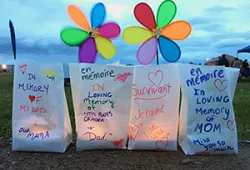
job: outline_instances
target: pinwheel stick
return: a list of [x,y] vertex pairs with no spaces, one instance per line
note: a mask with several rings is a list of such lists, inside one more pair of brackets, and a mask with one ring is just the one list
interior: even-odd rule
[[159,61],[158,50],[156,52],[156,57],[157,65],[159,65]]

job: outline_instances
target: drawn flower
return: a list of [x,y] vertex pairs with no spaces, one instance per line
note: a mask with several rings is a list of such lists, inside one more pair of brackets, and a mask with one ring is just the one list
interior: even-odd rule
[[158,9],[157,16],[156,20],[153,12],[149,5],[143,2],[136,5],[134,9],[134,14],[139,23],[140,23],[147,28],[136,26],[132,26],[125,29],[123,33],[123,39],[129,44],[138,44],[144,42],[140,47],[137,53],[137,60],[142,64],[146,65],[151,63],[154,59],[157,53],[159,43],[159,48],[162,55],[165,60],[169,62],[175,62],[179,59],[181,55],[181,51],[179,46],[172,40],[182,40],[186,38],[190,35],[191,31],[191,27],[189,23],[183,20],[177,21],[171,23],[176,14],[177,7],[175,3],[171,0],[166,0],[161,3]]
[[106,15],[106,11],[105,7],[102,3],[98,3],[92,8],[91,15],[91,27],[86,17],[82,11],[77,6],[71,5],[68,6],[68,13],[70,17],[74,22],[74,23],[81,28],[67,28],[63,29],[60,35],[63,42],[70,46],[79,46],[79,62],[90,63],[94,63],[96,58],[97,52],[98,52],[106,59],[111,59],[116,53],[116,49],[110,39],[117,37],[120,33],[120,28],[118,24],[114,22],[110,22],[103,24]]

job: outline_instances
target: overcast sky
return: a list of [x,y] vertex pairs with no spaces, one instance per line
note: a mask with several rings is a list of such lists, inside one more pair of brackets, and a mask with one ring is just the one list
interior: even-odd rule
[[[27,59],[50,62],[56,61],[65,63],[78,61],[78,47],[70,47],[64,44],[60,38],[60,31],[67,26],[76,26],[67,15],[67,7],[70,3],[81,7],[89,19],[90,10],[93,4],[97,2],[104,2],[108,13],[106,21],[114,21],[118,22],[122,30],[129,26],[136,25],[140,25],[133,16],[133,9],[136,4],[142,1],[136,0],[49,0],[1,0],[0,3],[1,8],[0,13],[0,60],[13,59],[8,22],[9,18],[13,21],[16,33],[17,43],[17,58]],[[237,50],[246,46],[250,45],[250,24],[249,20],[250,12],[250,0],[181,0],[175,0],[177,7],[177,14],[173,21],[184,20],[189,21],[193,29],[190,36],[185,40],[176,42],[180,45],[182,52],[181,61],[205,62],[206,58],[210,59],[224,53],[236,56]],[[97,63],[109,63],[119,60],[123,63],[130,63],[137,64],[136,57],[136,52],[139,46],[126,44],[121,37],[113,41],[117,49],[117,55],[111,60],[105,60],[98,56]],[[146,0],[156,13],[159,5],[162,1],[157,0]],[[248,56],[243,54],[238,57],[243,59]],[[160,60],[163,64],[163,59]]]

